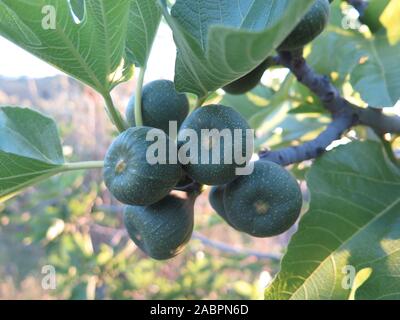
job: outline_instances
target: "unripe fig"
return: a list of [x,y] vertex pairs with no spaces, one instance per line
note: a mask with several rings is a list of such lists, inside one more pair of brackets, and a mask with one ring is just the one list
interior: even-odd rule
[[269,237],[281,234],[286,231],[295,223],[299,216],[302,205],[302,194],[299,186],[297,182],[291,174],[283,168],[275,163],[264,160],[260,160],[255,163],[253,174],[246,176],[242,176],[227,185],[224,194],[224,205],[226,217],[237,229],[256,237]]
[[167,154],[166,164],[157,163],[153,164],[149,163],[147,151],[152,142],[145,139],[150,130],[154,130],[158,135],[162,136],[167,143],[174,144],[165,133],[158,129],[146,127],[133,127],[120,134],[111,145],[105,157],[103,174],[106,186],[115,197],[124,204],[135,205],[149,205],[158,201],[165,197],[177,183],[182,176],[183,172],[179,164],[171,163]]
[[173,195],[169,195],[160,201],[152,205],[146,207],[140,206],[126,206],[124,213],[124,223],[131,238],[141,250],[154,259],[161,260],[169,259],[174,257],[182,251],[191,237],[194,223],[194,214],[193,212],[194,198],[183,199]]
[[[189,111],[189,103],[185,94],[178,93],[175,89],[174,82],[167,80],[157,80],[147,84],[143,87],[142,98],[142,115],[143,125],[160,129],[167,133],[169,130],[169,121],[176,121],[178,128],[187,116]],[[126,111],[126,117],[130,126],[135,126],[135,97],[133,96],[129,102]]]

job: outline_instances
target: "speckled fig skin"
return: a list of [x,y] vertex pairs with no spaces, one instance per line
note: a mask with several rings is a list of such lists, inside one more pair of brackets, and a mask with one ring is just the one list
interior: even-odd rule
[[[227,129],[231,131],[233,136],[234,129],[242,129],[242,154],[245,155],[246,145],[246,130],[250,128],[246,120],[233,108],[220,105],[209,105],[197,109],[189,115],[183,123],[178,134],[178,147],[182,147],[187,141],[184,136],[184,130],[191,129],[197,133],[198,139],[198,143],[197,147],[199,151],[198,153],[197,164],[192,163],[182,166],[189,176],[199,183],[207,185],[222,185],[227,183],[236,178],[236,168],[240,166],[232,159],[231,163],[225,163],[224,156],[224,139],[221,139],[220,148],[220,164],[212,164],[212,148],[207,149],[202,145],[201,134],[201,129],[216,129],[220,131]],[[209,163],[201,163],[201,156],[202,152],[209,152]],[[253,154],[249,154],[246,158],[250,159]],[[233,155],[233,144],[228,148],[232,148]]]
[[119,135],[110,146],[104,161],[104,169],[103,173],[106,186],[115,197],[124,204],[133,205],[150,205],[164,198],[172,189],[177,183],[182,176],[183,172],[179,164],[149,164],[146,158],[147,148],[154,142],[150,141],[146,141],[146,135],[151,130],[158,130],[160,134],[166,136],[166,141],[170,140],[162,130],[146,127],[135,127],[127,130]]
[[209,201],[211,206],[216,212],[218,214],[225,220],[226,220],[226,215],[224,206],[223,201],[223,196],[225,188],[224,186],[214,186],[210,188],[209,197]]
[[249,73],[227,85],[223,87],[224,91],[230,94],[234,95],[238,95],[243,94],[255,88],[259,84],[262,77],[266,69],[268,69],[271,65],[271,59],[267,59]]
[[223,197],[225,189],[225,186],[213,186],[210,191],[209,194],[209,201],[211,206],[215,211],[226,223],[232,227],[232,228],[237,229],[228,219],[225,210],[223,201]]
[[315,39],[319,35],[320,35],[327,25],[329,21],[330,13],[330,4],[328,0],[316,0],[308,12],[296,27],[283,42],[278,49],[280,51],[290,51],[298,49],[306,45]]
[[299,216],[302,205],[302,196],[300,188],[297,182],[291,174],[279,165],[265,160],[260,160],[255,163],[253,174],[246,176],[242,176],[227,185],[224,194],[224,206],[227,218],[237,229],[256,237],[269,237],[278,235],[286,231],[295,223]]
[[171,195],[154,204],[146,207],[140,206],[126,206],[124,213],[124,223],[131,238],[139,248],[153,259],[162,260],[173,258],[183,250],[190,239],[192,234],[194,223],[194,211],[193,213],[194,202],[194,198],[184,199]]
[[[168,134],[170,121],[177,121],[178,128],[187,116],[189,112],[189,103],[185,94],[179,93],[175,90],[174,82],[167,80],[158,80],[148,83],[143,87],[142,98],[142,116],[143,124],[146,126],[157,128],[162,130]],[[130,126],[135,126],[135,98],[133,95],[128,104],[126,111],[126,117]]]

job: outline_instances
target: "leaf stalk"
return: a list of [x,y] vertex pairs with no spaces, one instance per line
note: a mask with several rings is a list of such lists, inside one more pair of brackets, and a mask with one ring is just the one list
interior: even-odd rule
[[120,133],[126,130],[128,126],[127,125],[125,121],[122,117],[120,113],[116,108],[113,102],[111,95],[108,93],[103,95],[106,105],[106,110],[109,117]]

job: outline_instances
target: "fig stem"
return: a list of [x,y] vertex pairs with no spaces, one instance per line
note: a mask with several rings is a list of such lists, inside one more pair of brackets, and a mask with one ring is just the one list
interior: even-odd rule
[[205,102],[209,96],[209,94],[207,94],[202,97],[197,97],[196,102],[194,108],[194,110],[202,106]]
[[95,169],[99,169],[103,168],[104,164],[104,162],[102,161],[88,161],[84,162],[81,162],[67,163],[63,165],[63,167],[62,171],[67,171],[82,170]]
[[136,87],[135,96],[135,118],[136,126],[142,126],[143,124],[142,111],[142,91],[144,80],[145,70],[146,72],[146,66],[143,66],[143,67],[139,69],[139,73]]

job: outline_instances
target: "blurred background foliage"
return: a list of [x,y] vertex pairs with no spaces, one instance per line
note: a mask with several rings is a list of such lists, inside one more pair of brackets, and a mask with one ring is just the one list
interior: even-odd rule
[[[278,269],[278,261],[282,248],[288,241],[288,235],[272,239],[253,239],[230,229],[212,210],[207,201],[207,191],[196,201],[196,231],[190,244],[183,254],[170,261],[160,262],[149,259],[130,241],[123,227],[121,205],[111,197],[102,180],[102,174],[100,170],[84,173],[77,172],[55,177],[0,205],[0,299],[16,298],[41,299],[207,299],[262,299],[265,286]],[[54,117],[59,126],[65,155],[68,160],[102,159],[115,133],[102,108],[102,100],[91,90],[65,75],[42,79],[22,78],[18,79],[0,78],[0,104],[32,107]],[[114,93],[116,104],[122,107],[126,104],[135,85],[134,81],[118,86]],[[56,290],[44,290],[41,284],[46,274],[41,272],[46,265],[55,266],[57,285]]]

